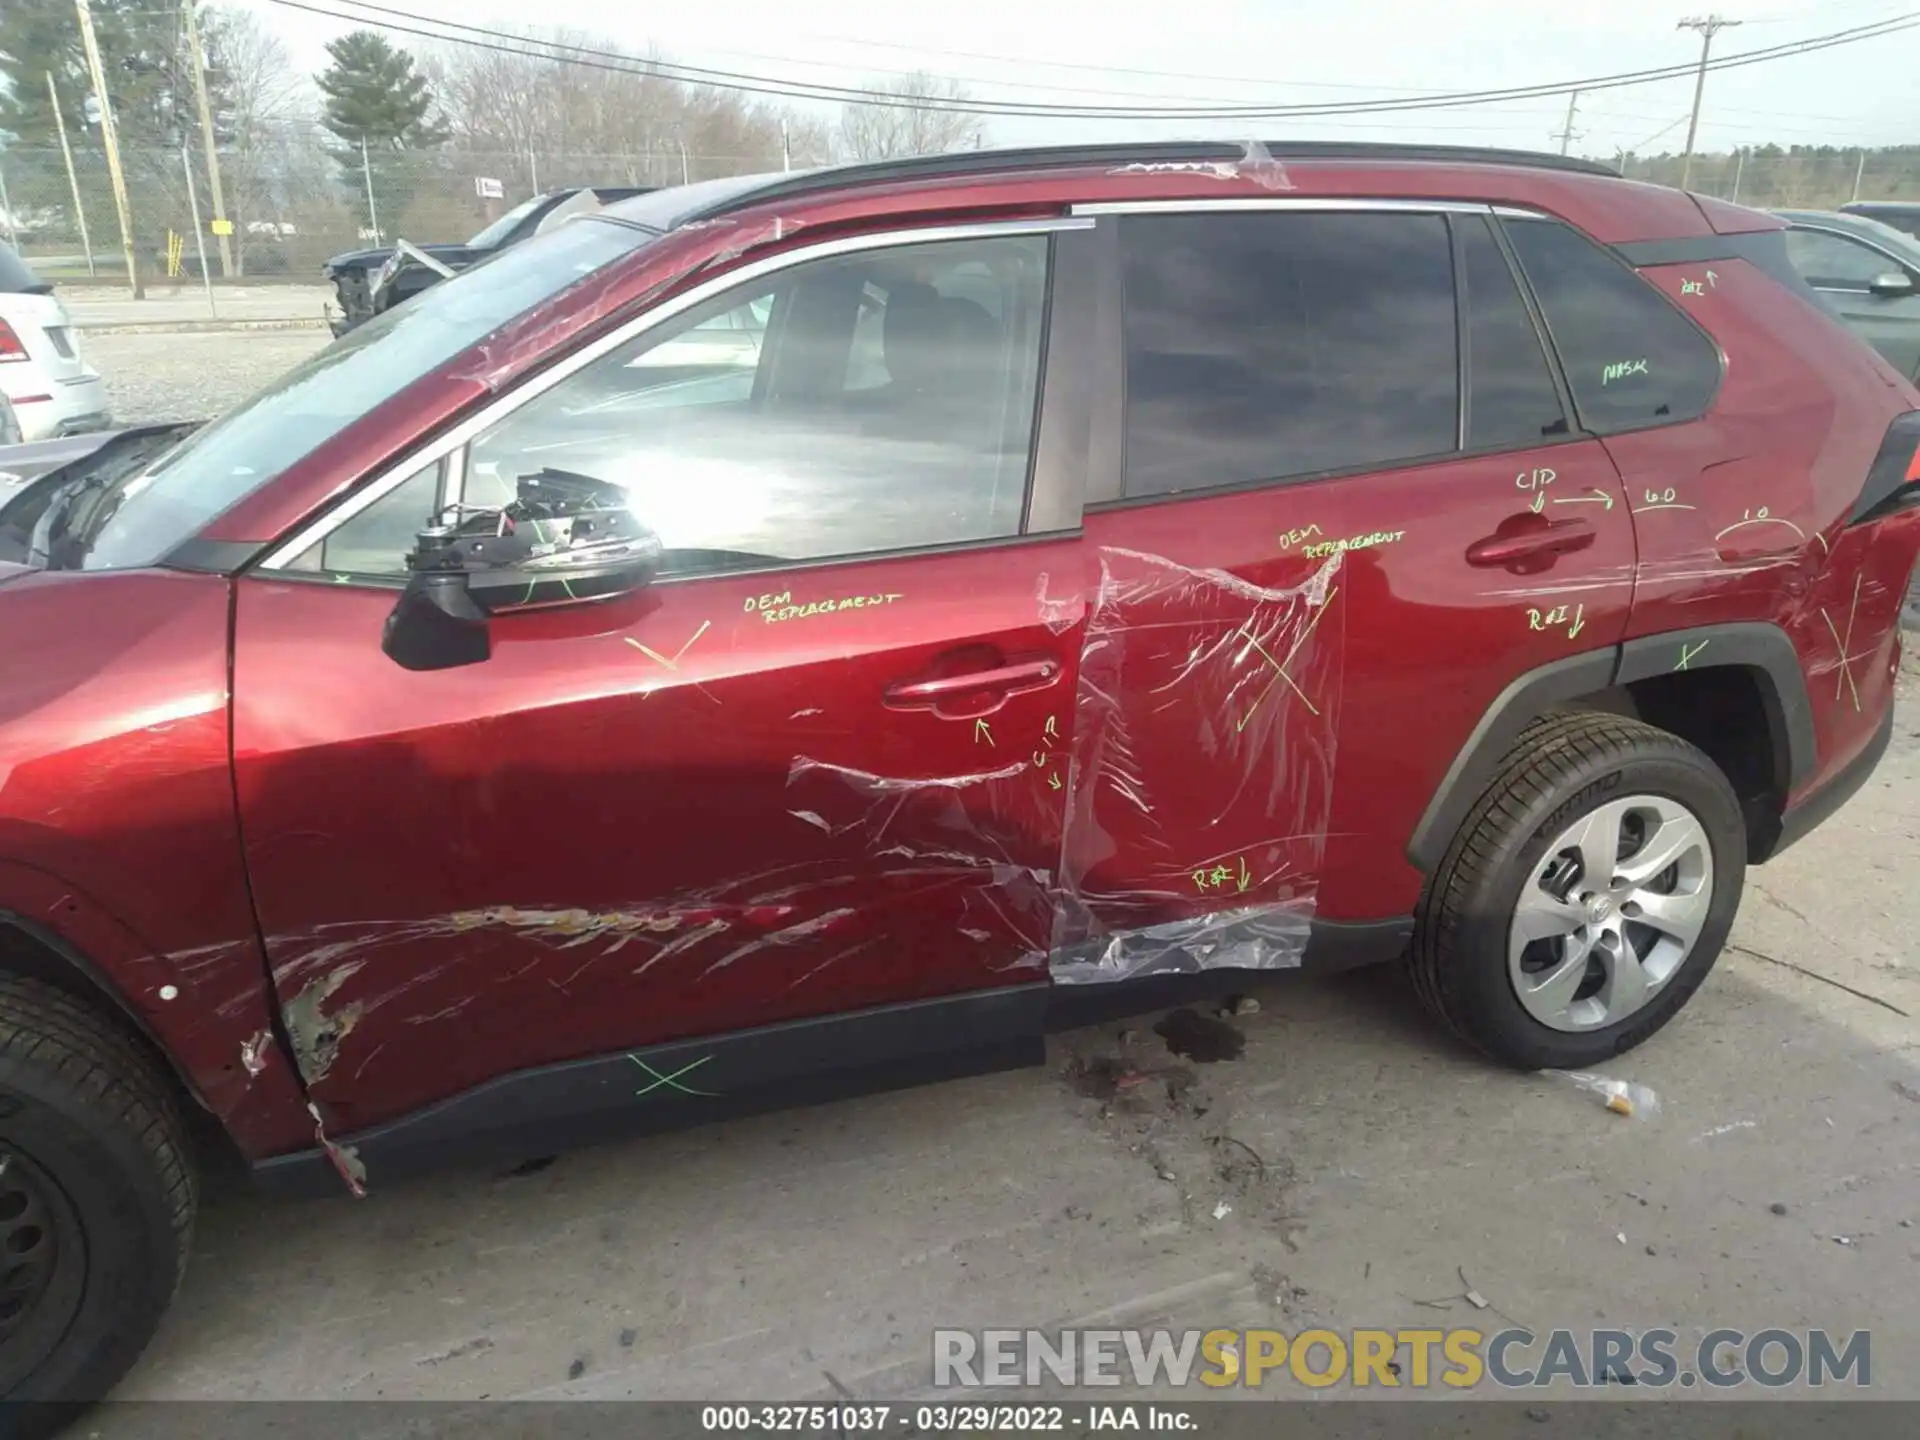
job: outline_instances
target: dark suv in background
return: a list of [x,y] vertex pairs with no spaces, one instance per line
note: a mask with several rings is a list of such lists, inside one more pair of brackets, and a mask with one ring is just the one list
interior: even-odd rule
[[1845,323],[1882,354],[1903,376],[1920,376],[1920,239],[1875,219],[1849,213],[1783,210],[1775,212],[1788,222],[1787,250],[1795,269]]
[[1739,907],[1745,873],[1810,831],[1865,782],[1891,737],[1899,600],[1920,549],[1920,393],[1824,310],[1788,262],[1782,220],[1557,157],[1435,148],[1191,144],[982,152],[667,189],[569,220],[371,322],[156,459],[50,471],[0,507],[0,1301],[5,1391],[13,1399],[97,1396],[131,1365],[168,1304],[187,1256],[198,1182],[185,1116],[206,1117],[268,1184],[365,1188],[460,1158],[505,1158],[871,1088],[1041,1062],[1043,1033],[1097,998],[1116,1011],[1247,973],[1399,961],[1438,1020],[1498,1064],[1596,1066],[1666,1026],[1707,979]]
[[365,249],[333,256],[322,268],[327,279],[334,285],[340,314],[329,321],[336,337],[453,274],[540,233],[546,227],[576,213],[648,193],[647,187],[575,187],[546,192],[519,203],[463,243],[430,243]]
[[1856,201],[1839,206],[1841,213],[1856,215],[1878,221],[1915,237],[1920,237],[1920,203],[1908,202]]

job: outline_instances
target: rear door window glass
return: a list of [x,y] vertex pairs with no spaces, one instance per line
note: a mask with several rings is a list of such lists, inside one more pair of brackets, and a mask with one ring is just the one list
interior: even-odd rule
[[1455,450],[1458,430],[1458,361],[1454,282],[1448,232],[1441,216],[1379,213],[1142,214],[1123,218],[1120,236],[1125,281],[1126,495],[1154,495],[1392,465]]
[[1518,218],[1504,224],[1540,305],[1585,426],[1604,433],[1696,418],[1706,410],[1719,386],[1721,367],[1717,346],[1644,279],[1601,247],[1562,223]]
[[1537,445],[1569,434],[1569,425],[1536,327],[1486,218],[1462,217],[1456,219],[1461,243],[1468,376],[1467,449],[1484,450]]

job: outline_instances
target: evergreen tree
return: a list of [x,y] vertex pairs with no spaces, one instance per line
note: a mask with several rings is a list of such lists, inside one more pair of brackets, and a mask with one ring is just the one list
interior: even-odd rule
[[[190,131],[197,122],[191,70],[179,10],[154,4],[152,0],[94,0],[90,7],[121,144],[131,149],[177,147],[182,125]],[[7,0],[0,8],[0,131],[9,132],[20,147],[57,146],[58,139],[47,88],[47,73],[54,75],[70,140],[80,148],[99,145],[98,125],[89,124],[87,98],[93,93],[73,0]],[[225,100],[215,18],[203,5],[198,12],[209,65],[210,96],[217,112]]]
[[374,192],[378,230],[390,237],[406,195],[424,178],[423,169],[448,134],[434,119],[434,99],[427,77],[417,71],[413,56],[373,30],[355,30],[326,46],[332,63],[315,79],[323,97],[322,124],[342,143],[327,150],[339,166],[343,185],[363,196],[369,184]]

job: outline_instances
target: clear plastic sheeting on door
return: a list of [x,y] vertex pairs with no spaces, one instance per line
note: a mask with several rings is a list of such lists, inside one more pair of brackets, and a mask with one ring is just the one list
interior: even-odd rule
[[789,812],[844,858],[882,862],[877,878],[909,895],[959,900],[959,934],[1021,956],[1009,969],[1049,971],[1061,983],[1107,982],[1151,974],[1226,968],[1274,969],[1298,966],[1307,943],[1331,802],[1343,646],[1337,553],[1291,589],[1263,589],[1222,571],[1188,568],[1160,556],[1107,547],[1098,553],[1099,581],[1069,601],[1042,581],[1037,598],[1044,621],[1086,620],[1071,724],[1048,723],[1030,757],[945,777],[889,777],[798,755],[788,771]]
[[1294,589],[1262,589],[1223,571],[1186,568],[1160,556],[1107,547],[1101,551],[1099,584],[1090,604],[1079,675],[1064,843],[1050,956],[1051,976],[1062,983],[1110,982],[1150,974],[1226,968],[1278,969],[1299,965],[1307,941],[1331,804],[1342,656],[1338,554]]

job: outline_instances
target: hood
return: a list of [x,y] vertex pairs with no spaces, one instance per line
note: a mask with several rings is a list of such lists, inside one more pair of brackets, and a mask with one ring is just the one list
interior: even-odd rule
[[[395,252],[393,247],[382,247],[343,253],[330,258],[322,268],[326,273],[333,274],[350,270],[374,271],[380,268]],[[481,253],[463,244],[452,243],[415,244],[421,250],[456,269],[473,263]]]
[[108,430],[0,447],[0,507],[35,478],[91,455],[116,435],[124,432]]
[[6,578],[13,563],[24,558],[26,543],[49,495],[67,482],[100,469],[128,468],[148,463],[206,422],[194,421],[131,427],[0,448],[0,579]]

